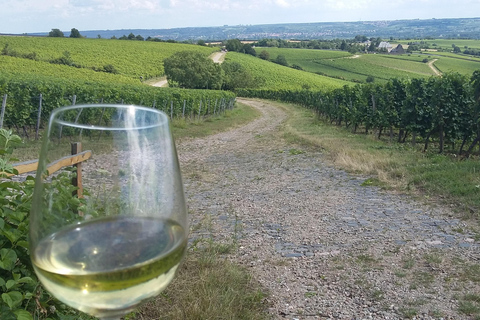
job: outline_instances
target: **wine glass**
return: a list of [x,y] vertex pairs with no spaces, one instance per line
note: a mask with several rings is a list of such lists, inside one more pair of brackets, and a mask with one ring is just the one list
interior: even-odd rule
[[[175,147],[170,128],[168,116],[157,110],[140,106],[99,104],[70,106],[57,109],[52,112],[41,150],[35,184],[30,221],[30,249],[32,262],[39,279],[47,290],[62,302],[83,312],[102,319],[117,319],[135,309],[139,304],[159,294],[171,282],[186,251],[188,222],[183,186]],[[70,146],[72,142],[81,142],[85,153],[71,155]],[[76,167],[68,166],[59,171],[52,172],[64,164],[75,164]]]

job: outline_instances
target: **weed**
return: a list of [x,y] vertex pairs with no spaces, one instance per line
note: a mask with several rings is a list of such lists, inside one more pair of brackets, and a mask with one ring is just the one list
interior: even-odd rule
[[400,308],[399,310],[402,315],[406,318],[411,319],[417,315],[418,314],[418,310],[414,308],[410,307],[405,307],[407,308]]
[[426,261],[428,264],[437,266],[441,264],[443,261],[443,259],[441,255],[436,253],[431,253],[433,254],[426,254],[424,257]]
[[480,265],[476,264],[471,264],[473,265],[468,265],[464,266],[462,271],[460,275],[461,275],[461,279],[468,281],[476,282],[480,282]]
[[416,261],[414,257],[410,256],[410,257],[405,258],[402,260],[403,266],[401,266],[405,269],[412,269],[415,264],[415,260]]
[[304,151],[297,149],[293,148],[289,150],[289,154],[292,155],[297,155],[305,153]]
[[416,272],[414,276],[414,281],[418,282],[417,283],[426,287],[430,285],[434,282],[435,278],[436,277],[432,274],[428,272]]
[[407,275],[404,271],[398,270],[394,272],[394,275],[400,278],[403,278],[407,276]]

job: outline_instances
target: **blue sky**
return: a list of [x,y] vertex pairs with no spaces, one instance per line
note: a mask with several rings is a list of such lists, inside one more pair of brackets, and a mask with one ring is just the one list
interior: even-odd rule
[[480,0],[395,0],[391,1],[379,0],[214,0],[0,0],[0,33],[22,33],[47,32],[54,28],[69,32],[73,27],[79,30],[134,29],[153,29],[231,25],[349,21],[448,18],[463,18],[480,17]]

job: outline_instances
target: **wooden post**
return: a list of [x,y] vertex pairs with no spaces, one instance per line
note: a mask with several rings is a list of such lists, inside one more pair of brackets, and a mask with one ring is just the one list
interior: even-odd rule
[[170,118],[173,119],[173,100],[171,101],[170,112]]
[[[83,198],[83,194],[82,175],[82,163],[80,162],[74,165],[76,168],[76,173],[77,173],[75,178],[72,178],[72,185],[78,188],[78,189],[73,192],[73,196],[76,196],[75,195],[79,198]],[[71,154],[74,155],[82,152],[82,143],[80,142],[74,142],[76,143],[71,143]]]
[[185,118],[185,111],[186,105],[186,101],[185,99],[183,103],[182,118]]
[[199,110],[198,117],[200,120],[201,114],[202,105],[202,101],[201,99],[199,105]]
[[35,139],[38,140],[39,138],[39,130],[41,118],[42,102],[42,94],[40,94],[39,99],[39,105],[37,117],[37,121],[36,132]]
[[72,100],[72,105],[75,105],[76,104],[76,100],[77,96],[75,95],[73,95]]
[[6,93],[3,97],[2,106],[1,105],[0,120],[0,128],[3,128],[3,124],[5,111],[7,98],[7,94]]

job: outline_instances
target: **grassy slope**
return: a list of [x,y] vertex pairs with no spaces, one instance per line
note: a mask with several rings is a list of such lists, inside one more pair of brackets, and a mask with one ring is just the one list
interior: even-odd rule
[[4,48],[5,44],[9,44],[9,49],[24,54],[35,52],[38,60],[45,61],[61,57],[67,50],[75,63],[88,68],[95,67],[100,68],[109,64],[113,65],[118,71],[122,75],[138,79],[141,75],[145,79],[163,75],[163,60],[178,51],[187,50],[193,50],[209,54],[219,49],[193,45],[173,43],[140,41],[93,39],[54,38],[46,37],[16,37],[0,36],[0,48]]
[[346,52],[327,50],[294,49],[284,48],[256,48],[257,53],[264,50],[270,53],[270,60],[274,60],[279,54],[284,55],[287,61],[291,65],[297,65],[308,72],[321,74],[351,81],[364,82],[368,76],[372,76],[381,81],[385,81],[391,78],[425,78],[436,75],[422,59],[428,58],[429,60],[436,59],[435,65],[443,72],[448,72],[455,71],[463,74],[470,75],[476,69],[480,68],[480,58],[473,58],[463,55],[456,55],[449,53],[430,53],[426,55],[418,53],[401,55],[386,55],[382,54],[353,56]]
[[314,89],[328,90],[340,87],[350,83],[345,81],[330,78],[318,75],[275,64],[249,55],[231,52],[226,55],[226,61],[235,61],[241,63],[254,77],[265,80],[261,88],[272,89],[301,89],[304,87],[308,87]]
[[[409,42],[422,41],[426,43],[432,48],[443,48],[452,49],[452,44],[456,45],[462,49],[466,46],[470,48],[475,48],[480,49],[480,40],[460,39],[433,39],[429,40],[399,40],[395,42],[405,45],[409,43]],[[436,46],[433,45],[436,44]]]
[[118,75],[102,72],[97,72],[90,69],[82,68],[77,68],[64,65],[53,64],[42,61],[36,61],[14,57],[4,56],[0,56],[1,73],[14,74],[15,76],[24,75],[29,75],[55,77],[60,78],[65,77],[79,79],[84,79],[90,81],[94,81],[131,84],[141,84],[140,80],[130,77],[122,75]]

